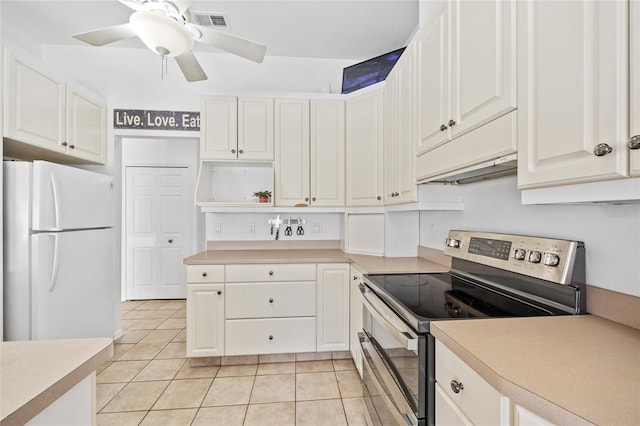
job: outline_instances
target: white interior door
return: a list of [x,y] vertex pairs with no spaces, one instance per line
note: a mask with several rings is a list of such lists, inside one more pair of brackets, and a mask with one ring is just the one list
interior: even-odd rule
[[189,212],[190,201],[188,175],[188,167],[126,167],[126,225],[127,246],[126,263],[127,299],[170,299],[186,297],[186,274],[183,258],[188,256],[191,248],[191,218]]

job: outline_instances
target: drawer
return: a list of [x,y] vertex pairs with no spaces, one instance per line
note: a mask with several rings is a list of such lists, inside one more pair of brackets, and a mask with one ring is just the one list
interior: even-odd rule
[[224,265],[187,265],[187,283],[219,283],[224,282]]
[[293,281],[316,281],[316,264],[252,264],[250,265],[226,265],[226,282],[270,282]]
[[[508,404],[508,400],[499,393],[477,373],[440,342],[436,340],[436,352],[435,356],[436,370],[436,380],[441,390],[473,424],[489,424],[496,425],[501,424],[501,407],[504,402]],[[456,394],[452,386],[454,380],[464,387]]]
[[246,355],[280,353],[314,352],[316,348],[316,317],[307,318],[246,319],[230,320],[225,320],[225,355],[229,356],[236,355]]
[[280,317],[312,317],[316,315],[316,282],[304,282],[262,283],[226,283],[226,289],[225,310],[227,319],[273,318]]

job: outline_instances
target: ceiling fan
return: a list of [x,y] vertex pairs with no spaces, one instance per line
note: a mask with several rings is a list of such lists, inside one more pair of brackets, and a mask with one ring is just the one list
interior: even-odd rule
[[266,45],[226,33],[215,30],[199,25],[189,10],[191,1],[145,0],[119,0],[120,2],[134,10],[128,23],[112,26],[82,33],[74,34],[74,38],[95,46],[100,46],[135,36],[139,37],[145,44],[150,49],[161,56],[163,60],[167,57],[174,57],[186,79],[191,82],[206,80],[207,76],[192,52],[194,41],[206,44],[259,63],[263,61],[266,50]]

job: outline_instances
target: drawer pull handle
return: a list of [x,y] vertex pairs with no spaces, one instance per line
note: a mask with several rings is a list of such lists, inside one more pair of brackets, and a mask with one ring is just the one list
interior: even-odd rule
[[273,303],[274,301],[273,297],[272,299],[271,297],[269,300],[269,303]]
[[207,272],[202,272],[202,276],[205,277],[208,275]]
[[218,295],[221,295],[222,293],[221,289],[220,291],[219,289],[217,292]]
[[269,271],[268,274],[269,276],[273,276],[274,274],[274,272],[273,271]]
[[450,383],[452,391],[457,394],[458,393],[464,389],[464,387],[462,383],[455,380],[451,380],[451,383]]
[[270,335],[269,338],[269,340],[273,340],[274,336],[273,338],[273,335]]

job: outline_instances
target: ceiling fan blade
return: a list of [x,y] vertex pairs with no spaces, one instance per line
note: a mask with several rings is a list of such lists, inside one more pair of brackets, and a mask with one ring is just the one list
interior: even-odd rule
[[140,1],[136,0],[119,0],[119,2],[127,6],[132,9],[137,11],[141,10],[145,10],[145,8],[141,3]]
[[176,6],[178,8],[179,12],[180,15],[184,14],[187,9],[189,9],[191,2],[191,0],[174,0],[173,2]]
[[175,57],[175,59],[186,79],[190,82],[206,80],[208,78],[206,74],[202,68],[194,55],[192,51],[187,51]]
[[195,40],[202,43],[210,45],[253,61],[259,63],[263,61],[266,50],[266,45],[226,33],[209,29],[205,27],[194,25],[202,33],[202,37]]
[[128,38],[136,36],[135,32],[129,23],[123,24],[104,28],[87,32],[74,34],[73,37],[79,40],[95,46],[100,46]]

